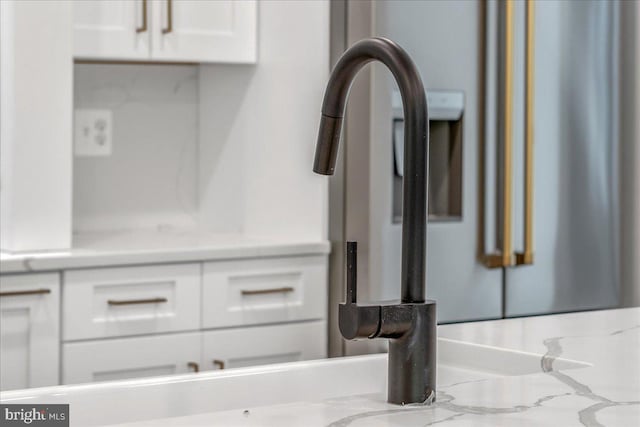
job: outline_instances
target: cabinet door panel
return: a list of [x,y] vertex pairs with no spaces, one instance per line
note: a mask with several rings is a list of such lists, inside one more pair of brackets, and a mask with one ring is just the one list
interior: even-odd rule
[[143,60],[149,58],[150,40],[150,5],[147,3],[147,29],[143,30],[144,10],[145,6],[143,0],[84,0],[74,2],[74,54],[75,58],[92,59],[118,59]]
[[57,274],[38,274],[32,275],[0,276],[0,389],[5,390],[57,385],[59,381],[59,282]]
[[162,60],[209,62],[255,63],[256,57],[257,4],[254,0],[240,1],[221,0],[215,1],[183,0],[179,1],[153,0],[153,41],[152,58]]
[[159,336],[137,337],[119,339],[68,343],[63,345],[63,365],[62,380],[63,384],[83,383],[122,379],[169,375],[192,372],[194,368],[190,363],[198,363],[201,352],[201,334],[196,332]]
[[206,370],[223,368],[235,368],[273,363],[293,362],[303,360],[321,359],[327,356],[327,329],[326,321],[282,325],[262,326],[248,328],[203,332],[203,339],[202,368]]

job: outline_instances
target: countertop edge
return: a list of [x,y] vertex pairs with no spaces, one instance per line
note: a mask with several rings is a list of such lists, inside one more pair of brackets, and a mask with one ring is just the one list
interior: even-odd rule
[[286,256],[297,256],[326,255],[330,253],[330,241],[301,241],[299,242],[281,242],[237,245],[209,247],[183,248],[152,250],[110,250],[78,251],[72,250],[65,254],[54,253],[50,255],[42,254],[35,256],[28,254],[13,256],[9,259],[0,259],[0,274],[40,272],[75,269],[143,265],[169,263],[183,263]]

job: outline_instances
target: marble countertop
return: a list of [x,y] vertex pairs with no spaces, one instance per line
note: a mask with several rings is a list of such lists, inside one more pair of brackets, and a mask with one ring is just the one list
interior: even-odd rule
[[[386,403],[386,355],[382,354],[323,360],[298,362],[168,376],[4,392],[0,394],[1,403],[43,404],[70,403],[72,425],[136,427],[203,426],[423,426],[434,425],[459,426],[640,426],[640,308],[628,308],[438,326],[438,386],[435,404],[397,406]],[[525,358],[526,370],[515,369]],[[488,371],[476,370],[482,363]],[[473,362],[465,365],[455,359]]]
[[170,230],[166,231],[150,231],[87,233],[74,236],[73,249],[68,251],[12,254],[0,252],[0,274],[32,272],[82,268],[89,268],[173,262],[195,262],[207,260],[234,259],[259,257],[328,254],[330,250],[330,242],[283,238],[279,239],[239,235],[225,235],[189,230]]
[[[439,336],[470,342],[542,354],[539,373],[527,375],[465,381],[440,386],[435,403],[429,406],[397,406],[386,404],[384,394],[357,395],[313,401],[309,400],[271,406],[253,407],[132,423],[120,426],[198,426],[213,425],[236,426],[426,426],[430,425],[463,426],[629,426],[640,426],[640,308],[632,308],[448,325],[439,327]],[[562,371],[554,369],[554,360],[560,357],[587,362],[593,366]]]

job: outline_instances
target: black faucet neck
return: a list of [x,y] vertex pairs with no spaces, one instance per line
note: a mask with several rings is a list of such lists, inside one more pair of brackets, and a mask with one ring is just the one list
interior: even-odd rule
[[373,38],[359,41],[346,51],[333,69],[325,94],[314,165],[315,172],[331,176],[334,171],[346,102],[350,86],[356,75],[363,66],[372,61],[382,62],[390,70],[398,84],[402,98],[405,124],[403,202],[401,289],[401,301],[407,303],[420,303],[425,301],[427,200],[428,154],[429,141],[428,134],[428,117],[426,96],[420,75],[415,65],[407,53],[393,41],[382,38]]

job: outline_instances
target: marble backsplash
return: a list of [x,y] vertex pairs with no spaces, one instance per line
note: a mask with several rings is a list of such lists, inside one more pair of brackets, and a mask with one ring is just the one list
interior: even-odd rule
[[75,233],[114,230],[188,228],[196,225],[198,204],[198,100],[199,68],[192,65],[82,64],[76,64],[74,70],[74,109],[107,109],[112,111],[113,123],[112,155],[104,157],[73,157],[73,227]]

